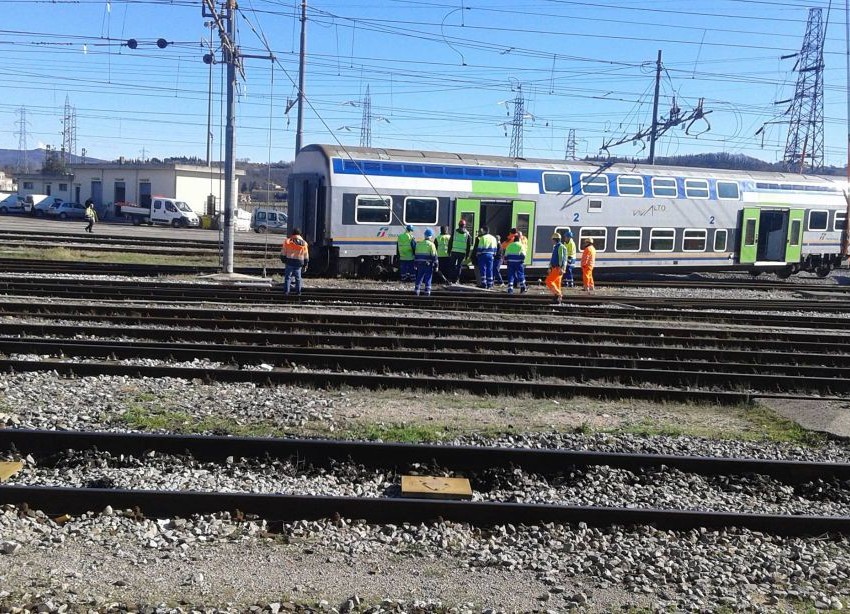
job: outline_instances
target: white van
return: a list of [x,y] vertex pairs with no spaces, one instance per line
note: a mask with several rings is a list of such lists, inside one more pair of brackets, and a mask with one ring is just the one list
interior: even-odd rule
[[287,213],[281,209],[258,208],[253,210],[250,227],[257,233],[286,233],[288,218]]
[[0,214],[15,213],[24,213],[30,211],[31,206],[24,197],[17,194],[7,194],[0,202]]
[[30,214],[38,216],[45,216],[48,210],[52,205],[62,203],[64,199],[57,197],[52,197],[48,195],[30,194],[25,197],[26,201],[30,207]]

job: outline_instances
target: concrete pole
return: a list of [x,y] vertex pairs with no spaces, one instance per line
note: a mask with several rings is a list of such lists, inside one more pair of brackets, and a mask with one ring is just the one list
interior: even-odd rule
[[658,50],[656,70],[656,75],[654,97],[652,123],[650,137],[650,149],[648,163],[653,166],[655,162],[655,150],[657,137],[659,96],[661,75],[661,65],[662,51]]
[[297,122],[295,148],[295,154],[297,155],[302,147],[303,133],[303,114],[304,92],[305,68],[306,46],[306,9],[307,5],[306,0],[302,0],[301,9],[300,53],[299,56],[299,78],[298,93]]
[[236,177],[235,136],[236,125],[235,100],[236,78],[236,64],[238,60],[236,53],[236,42],[234,34],[234,16],[235,0],[227,0],[226,14],[227,35],[231,45],[231,49],[225,49],[225,56],[227,67],[226,121],[225,144],[225,178],[223,236],[223,246],[222,273],[232,274],[234,269],[234,258],[235,222],[234,215],[238,192],[238,186]]

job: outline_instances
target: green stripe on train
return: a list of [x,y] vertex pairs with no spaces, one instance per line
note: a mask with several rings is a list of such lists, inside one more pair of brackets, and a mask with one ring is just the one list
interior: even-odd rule
[[514,182],[491,181],[481,180],[472,180],[472,191],[474,194],[514,196],[519,194],[519,190],[518,183]]

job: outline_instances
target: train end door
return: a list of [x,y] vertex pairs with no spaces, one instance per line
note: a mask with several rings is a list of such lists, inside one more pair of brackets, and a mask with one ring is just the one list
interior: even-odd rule
[[745,207],[742,212],[741,233],[739,255],[739,262],[742,264],[751,264],[756,262],[758,254],[758,235],[760,216],[760,209],[756,207]]
[[512,214],[512,226],[522,233],[527,239],[527,246],[525,264],[530,265],[532,261],[534,241],[535,219],[535,201],[513,201]]
[[302,236],[307,240],[308,244],[323,244],[325,239],[326,217],[326,205],[325,190],[322,176],[317,174],[298,174],[290,176],[288,181],[287,208],[287,234],[291,233],[294,228],[298,228],[303,232]]
[[466,220],[467,229],[474,236],[478,229],[477,225],[480,221],[480,217],[481,201],[476,199],[457,199],[456,203],[455,212],[454,227],[456,228],[461,219]]

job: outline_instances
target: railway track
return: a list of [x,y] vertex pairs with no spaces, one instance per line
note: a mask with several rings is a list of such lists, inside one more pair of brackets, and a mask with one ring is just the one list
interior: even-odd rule
[[[253,515],[275,522],[336,517],[360,519],[378,523],[428,522],[440,519],[483,525],[503,524],[582,523],[594,526],[650,524],[661,529],[719,528],[732,526],[785,535],[850,534],[850,517],[843,515],[784,515],[628,507],[531,504],[496,501],[458,501],[392,497],[358,497],[139,490],[12,485],[0,486],[0,502],[41,509],[49,514],[80,514],[105,508],[136,510],[136,514],[151,517],[168,517],[228,511],[238,516]],[[17,456],[43,457],[67,454],[69,450],[95,450],[119,455],[182,454],[198,460],[224,462],[228,457],[286,459],[332,470],[335,463],[343,461],[394,473],[431,468],[440,475],[462,476],[496,468],[517,469],[552,477],[569,472],[574,468],[602,465],[636,472],[651,466],[710,476],[763,475],[787,484],[819,483],[844,484],[850,477],[850,464],[573,451],[457,446],[433,446],[342,441],[109,433],[39,431],[0,429],[0,448]]]
[[[850,392],[850,370],[846,366],[847,353],[844,344],[811,331],[778,332],[768,340],[760,330],[711,331],[704,328],[656,324],[636,327],[616,322],[573,322],[569,331],[554,331],[536,323],[504,321],[495,329],[489,320],[471,319],[458,323],[449,318],[420,319],[383,316],[333,314],[213,313],[209,319],[195,318],[192,328],[185,327],[186,311],[158,309],[155,318],[130,306],[97,309],[101,323],[0,322],[0,351],[20,359],[0,361],[0,369],[23,371],[54,370],[65,375],[167,375],[211,380],[322,385],[330,379],[355,386],[469,390],[484,393],[522,392],[538,396],[566,396],[623,397],[744,403],[756,396],[834,397]],[[164,359],[186,363],[203,358],[218,365],[205,368],[131,362]],[[35,315],[24,305],[0,304],[0,314],[21,318]],[[49,310],[52,318],[79,318],[73,308],[61,311],[53,304]],[[182,325],[174,326],[176,314]]]
[[536,294],[514,296],[471,289],[439,290],[429,297],[414,296],[410,291],[327,289],[308,289],[302,297],[285,297],[279,289],[251,286],[223,286],[210,284],[152,283],[141,284],[131,281],[116,281],[104,282],[74,279],[53,279],[8,278],[0,280],[0,291],[10,295],[72,299],[152,301],[258,303],[282,302],[287,300],[338,305],[410,307],[459,311],[545,312],[575,315],[574,305],[612,307],[623,315],[630,311],[649,310],[664,317],[681,317],[683,310],[788,311],[795,312],[799,310],[850,313],[850,300],[839,299],[824,301],[799,298],[761,300],[757,299],[609,295],[575,292],[567,294],[567,307],[553,307],[549,296]]

